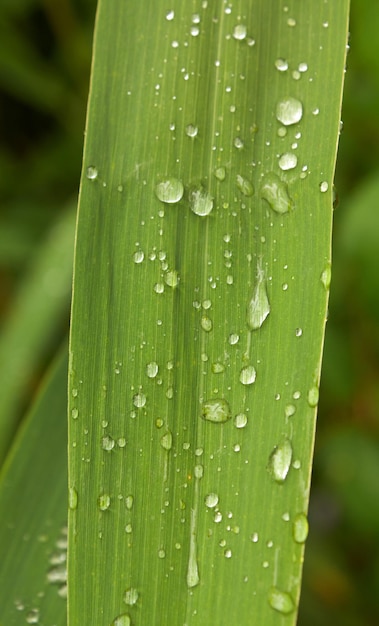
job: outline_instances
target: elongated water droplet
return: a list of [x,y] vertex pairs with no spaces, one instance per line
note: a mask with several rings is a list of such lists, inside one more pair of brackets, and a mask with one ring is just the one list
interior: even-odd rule
[[257,267],[257,278],[252,297],[248,304],[247,309],[246,319],[248,327],[252,330],[256,330],[260,328],[270,312],[270,306],[267,294],[266,283],[262,266],[260,261]]
[[277,120],[281,122],[283,125],[287,126],[298,123],[302,119],[303,110],[302,103],[298,99],[291,97],[287,97],[282,99],[278,102],[276,110],[276,114]]
[[256,371],[254,367],[255,366],[250,365],[241,369],[239,380],[244,385],[250,385],[254,383],[256,379]]
[[115,618],[112,623],[111,626],[131,626],[131,620],[129,615],[127,614],[122,614]]
[[190,208],[196,215],[201,216],[206,216],[210,214],[213,208],[213,198],[204,188],[200,186],[201,187],[195,187],[190,190],[189,197]]
[[307,516],[303,513],[298,513],[294,519],[293,524],[293,536],[295,541],[300,544],[305,542],[307,538],[309,530],[309,526]]
[[313,386],[313,387],[309,389],[307,396],[308,403],[311,408],[316,407],[318,403],[319,399],[319,390],[317,386]]
[[328,191],[329,186],[327,181],[324,181],[320,183],[319,188],[322,193],[326,193],[324,192]]
[[271,172],[266,174],[263,178],[260,190],[261,197],[266,200],[272,209],[279,214],[287,213],[292,207],[292,201],[288,193],[287,186],[275,173]]
[[77,491],[74,487],[70,487],[69,489],[68,498],[68,502],[69,508],[74,511],[77,507],[78,503],[78,496]]
[[276,587],[272,587],[269,592],[268,598],[270,606],[277,611],[283,614],[288,614],[294,611],[295,607],[294,601],[289,593],[281,590]]
[[172,433],[169,431],[163,435],[160,441],[161,445],[164,449],[168,451],[171,450],[172,446]]
[[324,287],[327,292],[330,288],[331,278],[331,266],[329,263],[325,268],[321,274],[321,275],[320,279]]
[[127,605],[132,606],[133,606],[137,603],[139,596],[138,590],[132,587],[126,590],[124,596],[124,601]]
[[202,417],[206,420],[215,423],[222,423],[228,421],[231,417],[230,407],[227,401],[223,399],[213,399],[205,402],[202,407]]
[[244,195],[248,197],[252,196],[254,193],[254,187],[252,183],[246,178],[240,175],[236,175],[236,183],[238,188],[241,192]]
[[289,439],[284,439],[281,443],[274,448],[270,456],[267,468],[273,479],[279,483],[284,483],[290,468],[292,457],[292,446]]
[[158,199],[162,202],[170,204],[176,203],[180,201],[183,196],[184,190],[183,184],[180,180],[173,177],[171,177],[157,184],[155,188],[155,192]]
[[187,572],[187,585],[190,589],[198,585],[200,581],[197,559],[197,511],[191,508],[190,535],[190,544],[188,565]]

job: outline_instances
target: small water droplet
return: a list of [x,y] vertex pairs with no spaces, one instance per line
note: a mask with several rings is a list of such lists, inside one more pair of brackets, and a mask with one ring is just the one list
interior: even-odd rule
[[200,479],[203,477],[204,470],[203,465],[199,464],[194,467],[194,474],[195,478]]
[[166,283],[169,287],[173,288],[177,287],[177,286],[179,282],[179,276],[177,271],[175,270],[170,270],[165,274],[164,279]]
[[129,615],[127,614],[121,614],[113,620],[111,626],[131,626],[131,620]]
[[74,487],[70,487],[69,489],[68,496],[68,502],[69,508],[74,511],[77,507],[78,503],[78,495],[77,491]]
[[310,407],[316,407],[318,403],[319,399],[319,390],[317,386],[315,385],[309,389],[307,396],[307,400]]
[[214,362],[211,367],[212,371],[214,374],[218,374],[224,372],[225,368],[223,364],[218,362]]
[[299,64],[298,69],[301,73],[307,72],[308,68],[308,67],[307,63],[303,62]]
[[101,441],[101,445],[102,449],[106,451],[112,451],[115,445],[115,442],[113,438],[111,436],[107,435],[108,436],[104,436]]
[[244,143],[242,139],[240,137],[236,137],[233,142],[235,147],[238,149],[242,149],[244,147]]
[[328,182],[326,181],[324,181],[320,183],[319,188],[322,193],[324,193],[328,191],[329,187]]
[[281,58],[277,58],[275,62],[275,66],[279,71],[283,72],[287,70],[288,70],[288,63],[285,59]]
[[287,25],[291,27],[295,27],[296,25],[296,20],[293,18],[288,18],[287,21]]
[[210,214],[213,208],[213,198],[202,186],[191,188],[189,195],[189,201],[191,210],[198,216],[206,216]]
[[228,341],[230,345],[235,345],[238,343],[239,339],[239,335],[235,333],[231,333],[228,338]]
[[166,19],[167,21],[171,21],[173,20],[175,15],[174,10],[170,10],[168,11],[167,11],[166,15]]
[[297,157],[295,154],[291,153],[285,153],[280,156],[280,157],[278,161],[279,166],[283,171],[287,171],[296,167],[297,165]]
[[34,608],[30,610],[26,616],[25,619],[28,624],[38,624],[40,616],[40,612],[39,609],[35,608]]
[[292,457],[292,446],[289,439],[284,439],[281,443],[274,448],[269,458],[267,469],[275,481],[279,483],[284,483],[290,468]]
[[105,511],[110,507],[111,499],[109,495],[110,494],[101,494],[98,499],[98,504],[99,508],[101,511]]
[[256,379],[256,371],[254,367],[255,366],[250,365],[241,369],[239,380],[244,385],[250,385],[254,383]]
[[285,414],[286,418],[288,418],[295,414],[296,410],[296,407],[292,404],[287,404],[285,407]]
[[247,425],[248,419],[245,413],[240,413],[235,416],[234,421],[236,428],[243,428]]
[[259,261],[257,267],[257,278],[252,297],[247,306],[246,319],[248,327],[252,330],[260,329],[270,312],[270,306],[267,294],[266,283],[261,261]]
[[209,332],[212,330],[213,326],[212,320],[208,317],[206,316],[202,316],[201,321],[201,326],[204,331]]
[[226,177],[226,171],[225,167],[219,167],[215,170],[214,174],[216,178],[220,181],[224,181]]
[[331,266],[329,263],[325,268],[321,274],[321,275],[320,279],[324,287],[327,291],[330,289],[331,277]]
[[290,211],[292,207],[292,201],[288,193],[287,186],[275,173],[271,172],[266,174],[263,178],[260,190],[261,197],[267,201],[271,208],[271,209],[280,214]]
[[303,332],[301,328],[296,328],[295,332],[295,336],[297,337],[301,337]]
[[223,423],[229,420],[231,417],[230,407],[227,401],[223,399],[216,398],[205,402],[202,407],[202,417],[206,420],[215,423]]
[[212,492],[208,494],[207,494],[204,501],[205,501],[205,505],[209,508],[215,508],[217,505],[219,501],[219,498],[217,494]]
[[133,606],[137,603],[139,596],[138,590],[130,586],[125,592],[124,597],[124,601],[127,605],[132,606]]
[[98,171],[96,167],[94,166],[88,166],[86,170],[86,175],[87,179],[92,180],[93,180],[97,179],[98,175]]
[[293,534],[294,540],[298,543],[304,543],[307,538],[309,530],[309,526],[307,516],[303,513],[298,513],[294,519],[293,524]]
[[179,202],[183,198],[184,188],[183,184],[178,178],[170,177],[156,185],[155,190],[156,195],[159,200],[165,203],[171,204]]
[[293,600],[290,594],[281,590],[276,587],[272,587],[269,592],[268,598],[270,606],[277,611],[283,614],[288,614],[294,611],[295,605]]
[[251,536],[250,538],[253,543],[257,543],[259,540],[259,536],[257,532],[254,532]]
[[73,408],[71,411],[71,415],[73,419],[77,419],[79,414],[79,412],[77,408]]
[[237,40],[243,40],[245,39],[247,34],[247,30],[246,26],[247,25],[239,24],[234,27],[233,32],[233,38]]
[[129,522],[125,527],[125,531],[127,534],[131,534],[133,529],[132,530],[132,526]]
[[224,553],[225,558],[229,558],[228,559],[232,557],[232,550],[230,549],[226,549],[224,552]]
[[160,441],[161,445],[164,449],[168,451],[171,450],[172,446],[172,433],[169,431],[163,435]]
[[192,124],[188,124],[185,129],[186,135],[189,137],[193,138],[197,136],[198,132],[198,127]]
[[141,408],[145,406],[146,402],[146,396],[142,393],[138,393],[133,396],[133,403],[137,408]]
[[244,195],[248,197],[252,196],[254,193],[254,187],[252,183],[246,178],[240,175],[236,175],[236,183],[238,188],[241,192]]
[[289,96],[282,99],[277,103],[276,112],[276,119],[280,122],[285,126],[287,126],[298,123],[302,119],[303,110],[302,103],[297,99]]

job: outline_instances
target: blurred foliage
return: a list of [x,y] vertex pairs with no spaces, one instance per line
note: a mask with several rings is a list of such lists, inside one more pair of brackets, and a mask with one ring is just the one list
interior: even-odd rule
[[[377,252],[379,248],[379,151],[379,15],[377,3],[370,0],[352,0],[350,29],[351,33],[343,111],[343,122],[336,176],[339,204],[335,212],[334,257],[329,321],[327,329],[310,512],[311,531],[307,545],[299,626],[319,626],[332,623],[336,626],[373,626],[379,624],[379,481],[379,275],[377,269]],[[0,315],[6,324],[23,277],[45,238],[77,192],[80,173],[95,5],[95,0],[3,0],[0,7],[0,176]],[[55,352],[68,325],[68,315],[53,337],[28,385],[27,398],[31,399],[42,370]]]

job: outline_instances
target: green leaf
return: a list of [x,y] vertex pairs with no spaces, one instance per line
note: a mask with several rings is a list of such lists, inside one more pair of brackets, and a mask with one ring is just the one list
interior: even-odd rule
[[309,2],[293,10],[274,1],[258,0],[230,5],[207,3],[192,5],[174,0],[168,12],[165,4],[99,2],[78,221],[70,354],[69,463],[69,624],[92,623],[105,625],[198,624],[294,624],[299,600],[321,356],[329,285],[333,181],[345,57],[348,2],[327,3]]
[[23,426],[19,431],[0,475],[0,598],[0,611],[1,623],[8,626],[16,626],[27,623],[53,624],[63,626],[66,622],[66,600],[67,506],[67,469],[66,450],[67,428],[66,412],[67,396],[67,358],[66,352],[58,359]]

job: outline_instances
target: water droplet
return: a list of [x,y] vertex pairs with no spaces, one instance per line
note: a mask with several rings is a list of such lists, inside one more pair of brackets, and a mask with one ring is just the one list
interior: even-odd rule
[[278,58],[275,62],[275,67],[280,71],[286,71],[288,68],[288,63],[285,59],[281,58]]
[[146,396],[142,393],[138,393],[133,396],[133,403],[137,408],[141,408],[145,406],[146,402]]
[[319,390],[317,386],[313,386],[313,387],[309,389],[307,396],[307,400],[310,407],[316,407],[318,403],[319,399]]
[[229,336],[228,341],[230,345],[235,345],[238,343],[239,339],[239,335],[235,333],[231,333]]
[[296,328],[295,332],[295,336],[297,337],[301,337],[303,332],[301,328]]
[[173,20],[175,15],[174,10],[170,10],[168,11],[167,11],[166,15],[166,19],[167,21],[171,21]]
[[330,287],[331,279],[331,266],[329,263],[325,268],[321,274],[320,280],[324,286],[324,288],[328,291]]
[[247,425],[248,419],[245,413],[240,413],[235,416],[234,421],[236,428],[243,428]]
[[308,67],[307,63],[303,62],[299,64],[298,69],[301,73],[307,72],[308,68]]
[[132,526],[129,522],[125,527],[125,531],[127,534],[131,534],[132,532]]
[[199,35],[200,31],[199,27],[197,26],[191,26],[190,31],[191,36],[195,37]]
[[77,419],[79,414],[79,412],[77,408],[73,408],[71,411],[71,415],[73,419]]
[[289,593],[282,591],[276,587],[272,587],[269,592],[268,600],[271,607],[277,611],[283,614],[288,614],[294,611],[295,607],[294,601]]
[[74,388],[74,390],[73,388],[71,392],[72,396],[73,397],[77,397],[78,395],[78,389]]
[[220,181],[224,181],[226,177],[226,171],[225,167],[217,167],[214,173],[216,178]]
[[114,448],[115,444],[115,443],[114,439],[110,436],[106,435],[108,436],[104,436],[101,441],[101,445],[102,449],[106,451],[110,451]]
[[217,398],[204,402],[202,409],[202,417],[206,420],[215,423],[222,423],[228,421],[231,417],[230,406],[226,400]]
[[177,271],[175,270],[170,270],[165,274],[164,279],[166,283],[169,287],[173,288],[177,287],[177,286],[179,282],[179,276]]
[[69,489],[68,496],[68,502],[69,508],[74,511],[77,507],[78,501],[78,495],[77,491],[74,487],[70,487]]
[[259,539],[259,536],[257,532],[255,532],[250,536],[251,540],[253,543],[257,543]]
[[285,153],[280,156],[280,157],[278,162],[279,166],[283,171],[287,171],[296,167],[297,163],[297,157],[295,154],[291,153]]
[[208,317],[206,316],[202,316],[201,321],[201,326],[204,331],[209,332],[212,330],[213,326],[212,320]]
[[277,104],[276,113],[276,119],[280,122],[285,126],[287,126],[298,123],[302,119],[303,110],[302,103],[297,99],[289,96],[280,100]]
[[238,188],[241,192],[244,195],[248,197],[252,196],[254,193],[254,187],[252,183],[246,178],[240,175],[236,175],[236,183]]
[[296,20],[293,18],[288,18],[287,23],[288,26],[292,27],[296,26]]
[[25,619],[28,624],[38,624],[40,616],[40,612],[39,609],[35,608],[34,608],[30,610],[26,616]]
[[298,513],[294,519],[293,524],[293,534],[294,540],[298,543],[304,543],[307,538],[309,530],[309,526],[307,516],[303,513]]
[[225,558],[229,558],[228,559],[232,557],[232,553],[231,549],[226,549],[224,552],[224,553]]
[[285,414],[286,418],[288,418],[295,414],[296,410],[296,407],[292,404],[287,404],[285,408]]
[[124,601],[127,605],[132,606],[133,606],[137,603],[139,596],[138,590],[132,587],[125,591],[124,597]]
[[172,433],[169,431],[163,435],[160,441],[161,445],[164,449],[168,451],[171,450],[172,446]]
[[189,194],[189,201],[191,210],[198,216],[206,216],[210,214],[213,208],[213,197],[201,186],[196,188],[192,188]]
[[250,365],[245,367],[241,370],[239,379],[242,384],[245,385],[249,385],[254,383],[256,379],[256,371],[254,367],[255,366]]
[[133,255],[133,261],[137,264],[139,264],[143,262],[144,258],[144,252],[141,250],[137,250]]
[[101,494],[98,499],[98,504],[99,508],[101,511],[105,511],[110,507],[111,499],[109,495],[110,494]]
[[292,455],[292,446],[289,439],[284,439],[279,445],[274,448],[269,458],[267,469],[277,483],[284,483],[291,465]]
[[200,464],[195,466],[194,471],[195,478],[200,479],[204,476],[203,475],[204,470],[203,465]]
[[263,178],[260,191],[261,197],[267,201],[271,208],[271,209],[280,214],[288,212],[292,207],[292,201],[288,193],[287,186],[275,173],[271,172],[266,174]]
[[244,146],[244,144],[241,138],[240,137],[236,137],[233,142],[235,147],[238,149],[242,149]]
[[219,499],[218,495],[212,492],[205,496],[205,505],[209,508],[215,508],[217,505],[219,501]]
[[193,138],[197,136],[198,132],[198,127],[192,124],[188,124],[185,129],[186,135],[189,137]]
[[149,362],[146,367],[146,373],[149,378],[154,378],[157,376],[159,369],[158,364],[154,361],[150,362]]
[[154,286],[154,291],[159,294],[163,293],[164,291],[164,284],[162,283],[156,283]]
[[113,620],[111,626],[131,626],[131,620],[129,615],[127,614],[121,614]]
[[218,362],[214,363],[213,363],[211,367],[212,371],[214,374],[218,374],[224,372],[225,368],[223,364]]
[[87,179],[92,180],[93,180],[97,179],[98,175],[98,171],[96,167],[94,166],[88,166],[86,170],[86,175]]
[[234,27],[233,32],[233,38],[237,40],[243,40],[245,39],[247,34],[247,30],[246,26],[242,24],[239,24]]
[[259,261],[257,267],[257,278],[252,297],[247,306],[246,319],[248,327],[252,330],[260,329],[270,312],[270,306],[267,294],[265,276],[262,267],[261,261]]
[[324,181],[320,183],[319,188],[322,193],[324,193],[328,191],[329,186],[327,181]]
[[183,183],[179,180],[173,177],[171,177],[155,185],[155,191],[156,195],[159,200],[165,203],[171,204],[179,202],[183,198],[184,188]]

